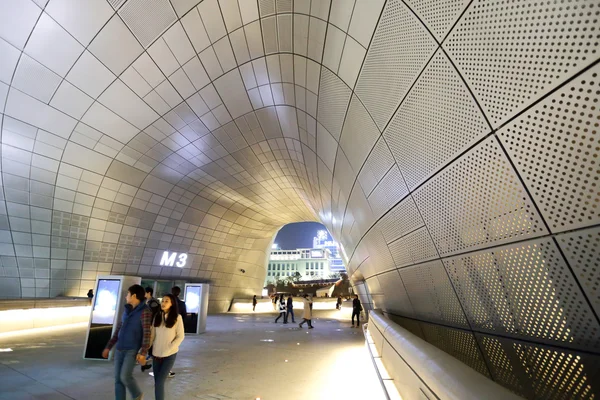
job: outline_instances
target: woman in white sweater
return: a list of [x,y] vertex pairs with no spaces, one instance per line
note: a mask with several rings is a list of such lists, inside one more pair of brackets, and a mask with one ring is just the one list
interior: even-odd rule
[[154,328],[153,355],[153,368],[155,384],[155,396],[156,400],[165,400],[165,383],[170,371],[174,364],[179,347],[184,339],[184,329],[183,320],[178,311],[176,298],[171,294],[166,294],[162,299],[160,312],[156,313],[152,324]]

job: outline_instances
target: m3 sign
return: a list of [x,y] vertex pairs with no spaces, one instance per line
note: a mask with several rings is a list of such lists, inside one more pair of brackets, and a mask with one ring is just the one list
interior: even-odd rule
[[174,265],[182,269],[186,264],[188,256],[186,253],[178,253],[174,252],[164,251],[159,264],[161,266],[166,266],[173,267]]

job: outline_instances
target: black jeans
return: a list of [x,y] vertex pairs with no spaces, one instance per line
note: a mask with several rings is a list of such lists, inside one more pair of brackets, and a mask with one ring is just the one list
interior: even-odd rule
[[352,325],[354,325],[354,318],[356,315],[357,325],[358,326],[360,326],[360,311],[356,310],[353,310],[352,317]]
[[294,322],[295,324],[295,319],[293,309],[288,309],[286,315],[286,320],[289,320],[289,315],[291,314],[293,324]]
[[304,323],[308,323],[308,326],[311,327],[312,327],[312,321],[311,319],[307,319],[303,318],[303,320],[300,324],[301,327]]
[[284,321],[284,323],[287,323],[287,319],[285,311],[282,311],[276,319],[275,322],[277,322],[283,315]]

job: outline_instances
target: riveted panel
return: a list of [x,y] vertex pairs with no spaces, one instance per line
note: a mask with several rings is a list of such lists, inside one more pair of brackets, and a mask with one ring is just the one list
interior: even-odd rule
[[592,311],[554,243],[551,239],[539,239],[514,246],[498,248],[490,251],[443,260],[472,326],[484,331],[507,334],[549,343],[557,342],[564,346],[590,350],[600,350],[600,327]]
[[421,322],[421,328],[424,334],[424,339],[444,351],[461,361],[486,377],[490,377],[490,374],[476,340],[472,332],[463,330],[450,328],[438,325]]
[[462,251],[471,250],[540,235],[548,232],[494,137],[490,137],[441,172],[414,193],[414,198],[432,235],[437,248],[442,256]]
[[461,327],[468,327],[467,321],[441,261],[437,260],[415,266],[403,268],[399,270],[400,275],[404,283],[415,312],[415,318]]
[[597,316],[600,316],[600,228],[592,228],[557,236],[557,241],[582,288],[595,311]]
[[420,22],[401,0],[390,0],[386,4],[366,57],[356,88],[356,93],[363,102],[380,129],[384,128],[396,109],[398,105],[434,51],[436,46],[435,41]]
[[[510,7],[502,0],[489,1],[478,0],[473,2],[443,44],[472,89],[495,128],[503,122],[597,58],[597,49],[590,43],[600,38],[597,23],[598,3],[580,0],[559,6],[549,1],[534,2],[523,0],[512,2]],[[553,37],[557,32],[566,32],[564,39]]]
[[438,51],[403,102],[384,133],[385,137],[409,187],[413,189],[439,169],[491,130],[476,103],[444,53],[439,49]]
[[599,78],[600,66],[595,66],[558,90],[498,131],[498,134],[541,212],[553,232],[575,229],[600,223],[600,190],[599,186],[600,168],[597,160],[600,156],[600,137],[598,133],[598,94],[600,90],[600,82]]

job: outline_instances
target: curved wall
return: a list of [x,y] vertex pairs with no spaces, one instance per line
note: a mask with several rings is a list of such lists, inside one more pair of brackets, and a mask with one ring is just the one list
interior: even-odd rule
[[[597,390],[600,346],[598,145],[598,2],[363,0],[88,0],[4,0],[0,5],[0,116],[2,120],[2,206],[0,210],[0,296],[12,298],[86,294],[97,274],[113,273],[210,281],[212,310],[225,310],[232,298],[256,293],[262,288],[269,245],[276,231],[287,222],[321,220],[343,247],[350,275],[365,303],[384,310],[403,326],[512,390],[531,398],[593,397]],[[158,266],[163,250],[189,253],[188,264],[181,269]]]

